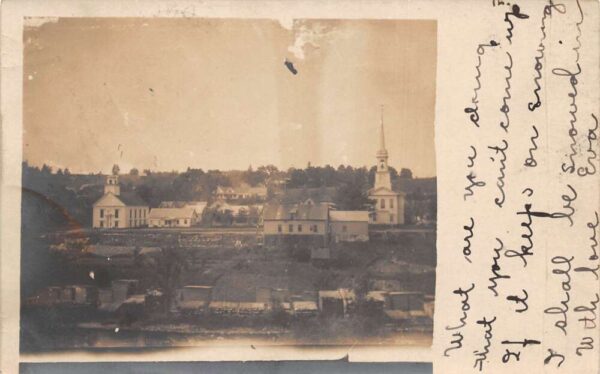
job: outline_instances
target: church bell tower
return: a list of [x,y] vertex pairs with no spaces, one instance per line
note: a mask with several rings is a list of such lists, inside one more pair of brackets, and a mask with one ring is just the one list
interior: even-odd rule
[[108,175],[106,178],[104,188],[104,194],[111,193],[117,196],[119,196],[120,192],[120,187],[118,179],[118,175]]
[[374,189],[377,189],[383,187],[391,190],[391,182],[390,173],[388,167],[388,153],[385,146],[385,140],[383,118],[383,107],[381,113],[381,118],[379,140],[379,149],[376,153],[377,163],[377,169],[375,177]]

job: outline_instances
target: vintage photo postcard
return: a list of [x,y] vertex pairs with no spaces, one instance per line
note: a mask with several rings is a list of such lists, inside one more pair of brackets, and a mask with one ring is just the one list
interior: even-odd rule
[[[274,345],[388,344],[430,346],[432,341],[435,283],[436,174],[433,129],[435,90],[436,22],[430,21],[297,20],[286,26],[275,20],[145,18],[26,18],[24,36],[24,91],[22,196],[20,352],[103,347],[164,347],[245,342]],[[414,57],[399,65],[394,57],[406,50]]]
[[167,370],[169,366],[93,367],[92,362],[336,360],[391,363],[371,370],[417,373],[503,373],[520,369],[536,373],[598,373],[600,334],[598,326],[600,173],[598,136],[599,74],[598,2],[581,0],[549,1],[364,1],[293,2],[59,1],[6,1],[2,7],[2,341],[2,372],[29,372]]

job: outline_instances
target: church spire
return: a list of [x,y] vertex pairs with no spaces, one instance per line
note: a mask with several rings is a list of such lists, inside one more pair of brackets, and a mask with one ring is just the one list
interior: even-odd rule
[[387,162],[388,160],[388,153],[385,147],[384,122],[383,124],[383,104],[381,107],[380,137],[379,142],[379,149],[376,153],[377,163],[377,171],[375,177],[375,189],[381,188],[385,188],[391,191],[391,180]]
[[380,150],[384,151],[386,150],[385,145],[384,125],[383,120],[383,105],[381,105],[380,124]]
[[385,147],[384,122],[383,124],[383,105],[381,105],[380,124],[380,130],[379,137],[380,135],[379,144],[379,149],[376,154],[376,156],[379,160],[383,158],[383,159],[387,160],[388,154],[388,153]]

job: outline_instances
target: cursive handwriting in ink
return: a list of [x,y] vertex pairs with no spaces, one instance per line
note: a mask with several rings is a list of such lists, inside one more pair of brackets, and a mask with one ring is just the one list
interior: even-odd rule
[[588,139],[588,147],[586,151],[588,153],[587,162],[587,166],[578,168],[577,173],[580,176],[592,175],[596,174],[597,170],[595,165],[595,161],[597,157],[597,153],[594,148],[594,144],[598,138],[596,132],[598,129],[598,119],[594,114],[590,114],[595,122],[594,128],[588,130],[587,141]]
[[455,326],[446,326],[446,330],[451,331],[457,331],[452,333],[452,339],[449,346],[444,352],[444,357],[450,357],[449,353],[450,351],[462,348],[462,344],[463,336],[461,332],[455,330],[459,330],[466,326],[466,321],[468,316],[467,312],[470,310],[469,297],[469,293],[475,288],[475,284],[472,284],[471,287],[465,290],[459,288],[453,291],[453,293],[462,297],[461,304],[462,317],[459,319],[460,323]]
[[477,369],[482,372],[484,363],[487,359],[487,355],[488,355],[491,344],[491,340],[493,336],[492,332],[493,328],[492,324],[496,321],[496,317],[494,317],[489,321],[484,317],[480,320],[476,321],[476,323],[482,325],[485,329],[485,333],[484,337],[485,343],[481,351],[474,351],[475,358],[477,357],[474,363],[473,367]]
[[[506,151],[508,148],[508,144],[506,140],[502,140],[503,146],[488,146],[487,148],[494,151],[495,155],[500,154],[500,163],[499,174],[496,185],[497,185],[500,195],[500,196],[495,198],[494,201],[497,206],[501,208],[504,204],[506,195],[504,189],[505,183],[504,178],[505,180],[506,159],[507,161]],[[495,161],[495,157],[489,157],[494,163]]]
[[516,295],[510,295],[505,298],[509,301],[513,301],[518,305],[522,304],[523,306],[515,310],[518,313],[522,313],[528,310],[528,306],[527,302],[528,298],[528,294],[526,290],[522,288],[522,291],[524,295],[523,297],[520,297]]
[[535,152],[538,148],[538,147],[535,140],[539,137],[539,134],[537,129],[535,125],[533,125],[532,128],[534,132],[534,134],[530,139],[532,145],[533,146],[528,149],[529,154],[528,158],[524,161],[524,166],[529,167],[536,167],[537,165],[537,160],[535,159],[534,150]]
[[598,226],[600,225],[599,216],[598,212],[594,212],[595,220],[595,222],[589,222],[587,223],[587,227],[592,230],[592,234],[589,238],[591,242],[591,246],[590,247],[592,251],[592,255],[587,258],[591,261],[595,261],[599,258],[597,250],[598,246],[598,240],[596,234]]
[[577,321],[582,323],[584,329],[596,329],[597,325],[596,321],[597,315],[598,304],[600,301],[600,297],[597,292],[595,295],[595,300],[590,300],[590,306],[581,305],[574,308],[574,312],[583,314],[585,315],[581,318]]
[[[540,345],[541,343],[540,341],[531,339],[525,339],[521,341],[513,341],[505,340],[500,343],[506,345],[521,345],[524,349],[529,345]],[[502,358],[502,362],[505,363],[509,362],[512,357],[515,357],[516,361],[520,361],[521,352],[513,352],[507,349],[506,349],[504,354]]]
[[561,276],[565,279],[561,281],[561,288],[564,294],[565,299],[560,302],[561,306],[555,306],[544,309],[544,314],[559,315],[559,319],[553,325],[561,331],[567,337],[567,331],[566,329],[568,325],[567,313],[569,310],[570,295],[571,287],[571,277],[569,273],[571,269],[571,262],[575,257],[566,258],[562,256],[556,256],[552,258],[551,262],[556,265],[564,265],[565,268],[554,268],[552,271],[553,274]]
[[561,164],[561,171],[568,173],[575,173],[575,163],[574,158],[577,154],[577,137],[578,133],[576,125],[577,125],[577,111],[578,113],[577,98],[578,94],[577,87],[578,81],[577,77],[581,72],[581,66],[577,63],[578,72],[572,73],[568,70],[563,68],[554,68],[552,71],[553,74],[559,76],[564,76],[569,77],[569,81],[571,86],[572,91],[567,96],[571,98],[570,108],[569,112],[571,116],[570,123],[570,127],[568,131],[568,134],[571,139],[570,150],[571,152],[568,156],[570,162]]
[[476,50],[477,56],[478,61],[476,67],[476,74],[475,78],[476,82],[476,86],[473,92],[473,96],[471,100],[473,107],[465,107],[464,112],[470,115],[469,117],[472,123],[477,127],[479,127],[479,119],[480,119],[478,111],[479,109],[478,102],[479,104],[478,91],[482,88],[481,81],[481,73],[482,57],[485,53],[485,47],[495,47],[499,45],[496,41],[492,40],[487,44],[479,44]]
[[575,272],[582,273],[590,273],[594,276],[595,280],[598,280],[599,279],[598,272],[600,269],[600,265],[598,265],[594,268],[588,267],[578,267],[574,269]]
[[474,166],[475,160],[477,157],[477,151],[475,147],[471,145],[470,147],[472,151],[472,155],[468,156],[467,155],[468,161],[467,167],[469,168],[471,168]]
[[536,77],[534,78],[535,88],[533,92],[536,101],[528,103],[528,109],[533,112],[542,105],[539,93],[541,89],[540,81],[542,77],[542,70],[543,66],[542,62],[545,56],[545,44],[544,44],[546,37],[546,18],[552,16],[552,10],[555,10],[559,13],[564,14],[566,11],[564,4],[554,4],[552,0],[550,0],[546,6],[544,7],[540,30],[541,30],[542,34],[537,50],[539,54],[535,58],[534,70],[536,71]]
[[475,284],[472,284],[468,289],[464,290],[461,287],[453,291],[453,294],[461,296],[461,303],[462,317],[459,319],[460,323],[459,325],[451,327],[449,326],[446,327],[446,330],[455,330],[460,329],[466,325],[466,320],[468,316],[468,311],[470,310],[469,297],[469,293],[475,288]]
[[[505,252],[505,256],[511,258],[515,257],[519,257],[523,262],[523,267],[527,267],[527,261],[526,256],[533,256],[533,242],[532,215],[530,214],[531,204],[525,204],[524,209],[527,216],[527,221],[521,222],[520,226],[525,228],[526,232],[521,234],[521,238],[526,239],[526,244],[522,244],[520,247],[520,251],[508,250]],[[524,212],[519,212],[516,214],[523,213]]]
[[582,351],[589,350],[593,350],[594,346],[594,344],[593,346],[594,341],[592,337],[586,336],[587,337],[583,337],[580,343],[580,346],[576,349],[576,353],[579,357],[583,355]]
[[529,17],[528,15],[521,13],[520,8],[517,4],[514,4],[510,12],[506,12],[505,15],[504,21],[509,24],[508,28],[507,29],[507,35],[506,37],[509,42],[509,44],[512,44],[512,40],[514,25],[510,17],[513,16],[517,19],[528,19]]
[[519,215],[526,215],[529,217],[548,218],[555,219],[559,219],[566,218],[570,222],[570,226],[573,226],[573,221],[572,217],[575,212],[575,210],[571,205],[572,202],[576,200],[578,195],[576,191],[571,185],[567,184],[567,186],[571,191],[573,195],[572,196],[564,194],[561,197],[565,204],[563,204],[563,208],[567,210],[569,213],[561,212],[556,212],[550,213],[538,211],[531,211],[532,204],[524,204],[525,211],[520,211],[515,214]]
[[464,238],[465,245],[463,247],[463,255],[466,260],[470,263],[472,262],[469,257],[472,253],[470,240],[473,236],[473,230],[475,223],[474,219],[470,216],[470,224],[468,225],[463,226],[463,228],[467,233],[467,234]]
[[557,367],[559,367],[563,364],[565,360],[565,356],[561,354],[560,354],[555,351],[551,349],[548,349],[549,354],[544,360],[544,365],[546,365],[550,364],[553,359],[556,358],[560,360],[557,365]]
[[500,252],[504,250],[504,246],[502,241],[499,238],[495,238],[498,243],[499,247],[494,249],[495,254],[493,258],[493,264],[491,265],[491,269],[493,276],[489,278],[490,284],[488,287],[494,295],[494,297],[498,297],[497,286],[497,280],[504,279],[510,279],[510,275],[503,275],[500,273],[501,267],[498,262],[500,258]]
[[463,196],[464,200],[466,201],[469,196],[473,196],[474,194],[473,187],[482,187],[486,185],[487,184],[483,181],[477,181],[476,179],[476,175],[472,172],[474,171],[470,171],[468,175],[466,177],[470,184],[466,187],[465,188],[466,193]]
[[502,98],[503,104],[500,109],[500,111],[505,116],[504,121],[500,121],[500,127],[508,133],[508,128],[510,124],[510,119],[509,115],[510,107],[508,102],[511,98],[511,83],[513,63],[512,55],[507,51],[506,53],[509,59],[509,64],[504,66],[504,69],[507,70],[507,75],[505,78],[506,85],[505,88],[505,96]]

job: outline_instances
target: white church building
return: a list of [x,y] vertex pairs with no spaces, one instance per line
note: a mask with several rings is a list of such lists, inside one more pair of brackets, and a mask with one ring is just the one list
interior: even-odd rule
[[104,187],[104,195],[93,204],[93,211],[92,228],[128,228],[146,226],[149,214],[149,207],[147,203],[136,194],[132,192],[127,192],[121,193],[118,179],[118,175],[108,175],[106,179]]
[[404,223],[405,194],[401,192],[397,192],[393,191],[388,166],[388,154],[385,145],[384,127],[382,118],[380,130],[380,142],[379,149],[376,154],[377,162],[377,170],[375,176],[374,187],[368,191],[369,199],[373,200],[374,204],[374,208],[370,218],[370,224],[377,225],[399,225]]

